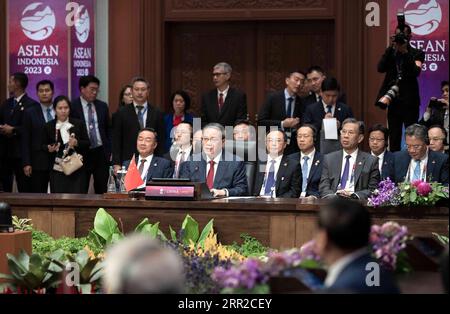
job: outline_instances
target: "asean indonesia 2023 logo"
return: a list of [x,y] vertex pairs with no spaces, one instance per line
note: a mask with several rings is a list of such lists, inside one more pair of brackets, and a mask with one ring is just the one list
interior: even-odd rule
[[90,25],[90,17],[87,8],[83,5],[81,5],[78,9],[77,16],[79,16],[75,23],[75,30],[76,36],[80,43],[85,43],[89,37]]
[[26,7],[22,13],[22,17],[20,23],[23,31],[26,36],[32,40],[39,41],[43,40],[49,37],[53,32],[55,28],[56,22],[55,14],[54,13],[50,6],[46,5],[41,2],[35,2],[30,4]]
[[422,36],[428,35],[434,32],[438,28],[440,23],[442,19],[442,10],[439,4],[436,0],[410,0],[406,2],[404,7],[405,13],[405,20],[407,24],[411,26],[412,32],[417,35]]

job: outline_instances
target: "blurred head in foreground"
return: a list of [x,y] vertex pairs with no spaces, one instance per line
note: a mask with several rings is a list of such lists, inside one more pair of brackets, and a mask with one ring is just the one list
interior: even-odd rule
[[104,289],[105,293],[114,294],[158,294],[163,293],[170,294],[183,293],[184,277],[183,264],[181,258],[172,249],[162,246],[159,241],[144,235],[131,235],[108,249],[106,255],[103,280]]

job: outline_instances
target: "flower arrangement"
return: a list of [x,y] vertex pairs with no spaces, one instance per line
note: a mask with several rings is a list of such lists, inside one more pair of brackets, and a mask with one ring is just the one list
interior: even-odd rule
[[417,180],[412,182],[402,182],[397,185],[388,178],[380,182],[377,188],[368,199],[368,205],[373,207],[407,205],[408,206],[415,206],[419,205],[432,206],[442,199],[448,199],[449,195],[448,187],[436,182],[426,182],[421,180]]
[[217,282],[222,288],[222,293],[269,293],[268,281],[271,277],[280,275],[285,270],[296,267],[315,267],[309,262],[313,259],[318,260],[317,256],[312,251],[312,242],[307,244],[304,249],[293,249],[281,252],[273,251],[269,252],[266,258],[249,258],[240,263],[229,264],[229,267],[216,267],[212,275],[213,280]]
[[[403,250],[406,248],[406,243],[410,238],[408,235],[408,230],[406,226],[401,226],[395,222],[387,222],[382,225],[371,225],[370,242],[372,247],[372,251],[374,255],[386,269],[399,272],[409,272],[409,267],[406,262],[406,256]],[[401,263],[397,262],[401,259]]]

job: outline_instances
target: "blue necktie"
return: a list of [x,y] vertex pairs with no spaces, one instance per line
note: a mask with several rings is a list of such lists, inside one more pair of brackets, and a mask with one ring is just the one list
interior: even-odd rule
[[416,160],[415,163],[416,161],[416,167],[415,167],[412,180],[414,181],[416,180],[420,180],[420,160]]
[[292,116],[292,103],[294,99],[292,98],[294,97],[289,97],[288,100],[288,104],[286,114],[288,118],[291,118]]
[[265,187],[264,194],[270,196],[272,193],[272,189],[275,185],[274,167],[275,161],[276,160],[272,160],[269,169],[269,173],[268,171]]
[[331,105],[327,105],[327,113],[331,113],[332,115],[332,106]]
[[52,121],[53,119],[53,117],[51,113],[51,108],[47,108],[46,111],[46,122]]
[[302,166],[302,191],[300,192],[306,192],[307,183],[308,175],[308,162],[309,158],[308,156],[304,156],[303,158],[304,162]]
[[144,122],[144,117],[143,112],[144,106],[136,106],[136,107],[138,110],[138,119],[140,126],[141,130],[142,129],[145,127]]
[[96,148],[98,145],[97,135],[95,125],[95,121],[91,103],[89,103],[88,106],[88,114],[89,132],[89,136],[91,144],[91,148]]
[[348,155],[344,158],[346,158],[346,162],[345,164],[343,173],[341,179],[340,186],[341,184],[341,189],[345,189],[348,178],[349,173],[350,161],[351,155]]
[[14,97],[13,102],[13,110],[15,108],[18,103],[16,99]]

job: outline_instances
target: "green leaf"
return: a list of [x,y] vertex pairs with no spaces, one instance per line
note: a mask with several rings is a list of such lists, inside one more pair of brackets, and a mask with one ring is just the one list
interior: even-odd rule
[[411,202],[415,202],[417,199],[417,193],[415,191],[411,191],[410,196],[410,200]]
[[210,233],[213,232],[213,225],[214,219],[211,219],[203,229],[201,234],[198,240],[198,245],[200,245],[203,249],[204,247],[204,242]]
[[183,241],[184,244],[189,245],[190,241],[197,243],[197,241],[199,236],[199,232],[198,223],[189,215],[187,215],[184,220],[182,226],[182,230],[184,230]]
[[142,230],[146,225],[150,224],[149,220],[147,219],[149,218],[144,218],[138,225],[135,229],[135,232],[142,232]]
[[80,250],[75,256],[75,257],[76,264],[77,262],[80,267],[80,271],[83,270],[88,263],[89,261],[89,256],[87,251],[83,249],[84,250]]
[[81,294],[91,294],[92,289],[92,285],[90,284],[80,284],[79,287],[81,291]]
[[111,242],[112,244],[115,243],[119,242],[122,238],[123,239],[124,236],[120,233],[116,233],[112,234]]
[[149,235],[153,238],[156,238],[157,235],[159,230],[159,222],[155,223],[155,224],[151,226]]
[[303,260],[298,266],[303,268],[310,269],[319,269],[323,268],[320,263],[314,260]]
[[102,208],[100,208],[97,212],[94,221],[94,229],[97,234],[109,243],[112,240],[113,234],[120,232],[118,229],[118,225],[114,218],[109,214]]
[[175,231],[174,231],[170,225],[169,224],[169,229],[171,237],[171,238],[173,241],[177,241],[177,235]]
[[166,241],[168,240],[164,233],[159,229],[158,232],[157,236],[158,235],[160,237],[161,241],[167,242]]

